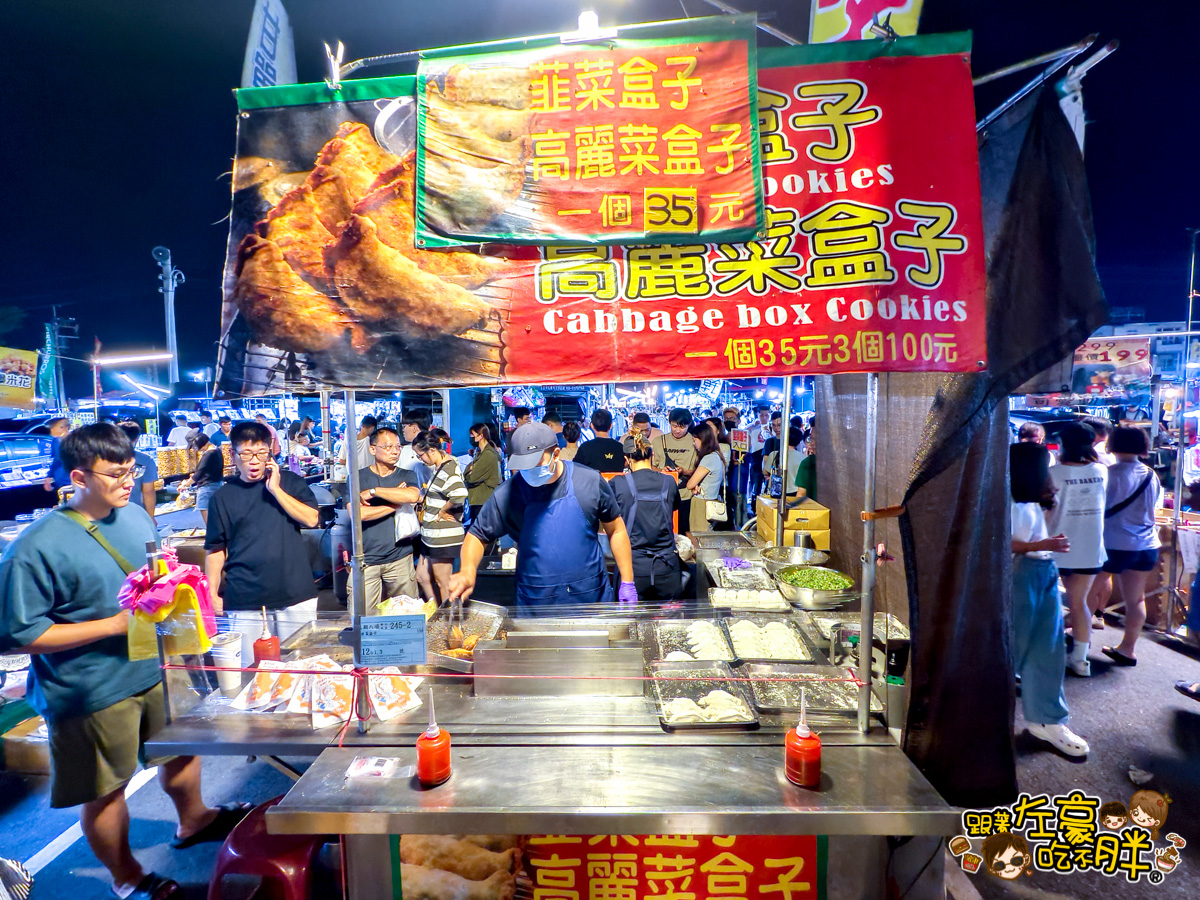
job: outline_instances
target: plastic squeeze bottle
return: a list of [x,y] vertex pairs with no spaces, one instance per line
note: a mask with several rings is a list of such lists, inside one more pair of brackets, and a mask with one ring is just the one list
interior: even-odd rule
[[265,605],[262,609],[263,625],[263,631],[260,637],[253,644],[253,652],[255,666],[264,660],[273,660],[278,662],[281,658],[279,637],[271,635],[268,625]]
[[451,741],[450,734],[438,726],[436,722],[432,689],[429,693],[429,722],[427,730],[417,739],[417,777],[422,786],[431,787],[445,782],[451,776]]
[[801,687],[801,716],[797,727],[787,732],[785,743],[785,772],[789,781],[802,787],[815,788],[819,786],[821,774],[821,742],[819,736],[808,727],[806,721],[806,700],[804,690]]

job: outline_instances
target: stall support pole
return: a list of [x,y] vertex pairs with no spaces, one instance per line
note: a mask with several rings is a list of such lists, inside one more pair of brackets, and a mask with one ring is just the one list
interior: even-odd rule
[[867,377],[866,394],[865,466],[864,497],[863,549],[861,559],[861,615],[857,677],[859,681],[858,726],[862,734],[870,730],[870,709],[872,673],[874,607],[874,594],[876,567],[875,525],[872,514],[876,507],[876,466],[879,378],[878,373],[868,373]]
[[[1194,304],[1197,294],[1195,290],[1195,271],[1198,229],[1190,229],[1191,241],[1191,260],[1189,273],[1187,319],[1187,342],[1185,346],[1181,404],[1179,412],[1179,420],[1173,506],[1173,538],[1169,572],[1170,581],[1166,593],[1168,607],[1167,611],[1166,630],[1168,634],[1174,634],[1174,607],[1179,594],[1177,582],[1178,575],[1179,539],[1184,488],[1184,463],[1187,450],[1186,437],[1186,416],[1188,409],[1188,402]],[[1196,598],[1189,596],[1189,603],[1196,603]]]
[[[350,606],[352,618],[356,625],[365,614],[365,590],[360,488],[356,435],[354,423],[357,419],[355,409],[355,392],[347,389],[345,396],[347,431],[345,441],[347,464],[347,483],[350,505],[352,551],[350,591]],[[357,713],[359,733],[367,733],[367,720],[370,710],[368,692],[360,689],[357,693],[358,702]]]
[[784,393],[782,405],[782,415],[780,439],[779,464],[781,475],[781,495],[779,499],[776,515],[776,546],[784,546],[786,516],[787,483],[789,445],[788,436],[790,428],[791,410],[793,391],[793,376],[787,375],[784,379]]
[[326,390],[319,391],[321,410],[322,454],[326,481],[332,480],[332,453],[333,443],[331,429],[330,404],[330,391]]

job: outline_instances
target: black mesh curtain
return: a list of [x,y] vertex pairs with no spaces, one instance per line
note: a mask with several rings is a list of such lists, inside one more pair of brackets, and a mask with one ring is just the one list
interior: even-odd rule
[[[907,592],[909,626],[913,635],[905,751],[949,802],[963,806],[987,806],[1010,801],[1017,793],[1012,738],[1014,679],[1011,645],[1011,568],[1007,476],[1007,396],[1026,380],[1068,354],[1107,319],[1108,313],[1094,265],[1094,237],[1082,156],[1051,89],[1032,95],[990,126],[979,138],[985,238],[987,242],[989,367],[987,373],[945,376],[893,375],[881,382],[878,506],[904,502],[907,514],[878,528],[880,540],[900,540],[900,563],[883,565],[880,583],[880,607],[896,614]],[[817,378],[818,461],[822,500],[835,511],[833,550],[846,565],[860,553],[863,456],[861,425],[865,412],[865,381],[861,375]]]

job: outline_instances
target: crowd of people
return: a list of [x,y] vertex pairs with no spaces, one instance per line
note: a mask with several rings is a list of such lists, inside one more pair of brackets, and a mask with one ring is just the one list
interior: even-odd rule
[[[1041,426],[1031,422],[1022,425],[1010,456],[1015,661],[1020,678],[1024,713],[1031,733],[1071,756],[1087,756],[1088,743],[1067,727],[1068,713],[1063,687],[1066,672],[1078,677],[1091,677],[1091,632],[1104,628],[1103,611],[1124,606],[1123,639],[1116,645],[1099,648],[1115,667],[1137,666],[1136,646],[1147,618],[1145,596],[1148,579],[1156,569],[1161,545],[1154,513],[1163,503],[1163,488],[1156,473],[1143,462],[1151,448],[1147,431],[1137,426],[1114,427],[1105,419],[1089,418],[1066,425],[1059,434],[1057,455],[1048,450]],[[1200,700],[1200,686],[1179,684],[1178,690]]]

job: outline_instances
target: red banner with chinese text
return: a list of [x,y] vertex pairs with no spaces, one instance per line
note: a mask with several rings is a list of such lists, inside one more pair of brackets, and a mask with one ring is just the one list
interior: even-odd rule
[[593,835],[589,836],[539,835],[529,837],[526,850],[534,900],[715,900],[814,900],[825,893],[816,837],[806,836]]
[[520,43],[519,48],[468,47],[423,57],[418,73],[417,214],[419,243],[430,247],[462,242],[687,242],[699,235],[711,240],[742,240],[756,235],[763,216],[755,109],[755,44],[753,16],[715,17],[614,29],[610,35],[581,42],[574,36]]
[[955,46],[944,36],[896,41],[889,50],[876,42],[784,49],[770,54],[771,60],[802,63],[760,69],[759,115],[768,219],[767,238],[742,244],[547,248],[532,277],[515,281],[504,374],[509,381],[569,381],[867,371],[977,371],[986,365],[985,279],[973,97],[966,44],[931,55],[900,55],[905,46]]

